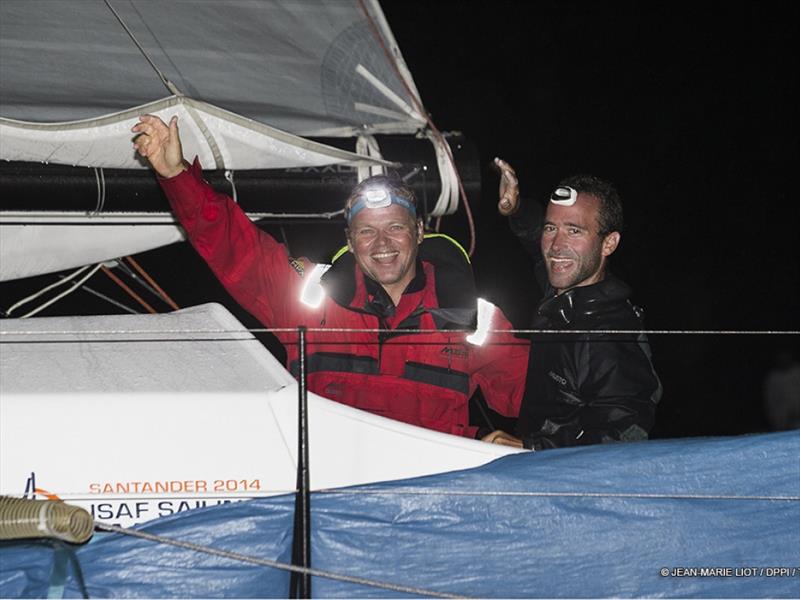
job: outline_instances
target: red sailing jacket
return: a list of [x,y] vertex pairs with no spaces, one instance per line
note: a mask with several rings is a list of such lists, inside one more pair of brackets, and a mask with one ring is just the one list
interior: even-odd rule
[[[417,275],[390,317],[375,309],[377,283],[366,280],[350,254],[338,260],[321,281],[326,294],[316,309],[299,300],[315,264],[305,259],[294,259],[269,235],[257,228],[230,198],[215,191],[203,180],[197,160],[191,169],[173,178],[159,181],[191,242],[232,296],[268,328],[293,328],[306,325],[308,387],[313,392],[341,403],[404,422],[452,434],[474,437],[477,428],[468,425],[468,400],[479,385],[489,405],[500,414],[517,417],[525,382],[529,344],[504,331],[490,333],[485,344],[478,346],[466,342],[464,301],[458,300],[455,307],[440,305],[441,296],[457,296],[461,288],[475,289],[466,260],[468,278],[445,281],[450,269],[436,268],[436,255],[441,254],[442,243],[425,258],[422,244]],[[290,371],[296,372],[298,353],[296,332],[277,332],[277,337],[286,346]],[[507,330],[512,327],[500,310],[495,310],[490,326],[491,330]],[[403,330],[436,330],[422,333]],[[443,244],[455,248],[451,241]]]

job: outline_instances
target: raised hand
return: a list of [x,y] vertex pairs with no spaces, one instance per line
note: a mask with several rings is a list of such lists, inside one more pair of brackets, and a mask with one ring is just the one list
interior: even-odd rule
[[166,178],[174,177],[186,169],[177,124],[177,116],[173,116],[167,126],[159,117],[152,115],[142,115],[132,131],[138,134],[134,140],[134,146],[140,155],[148,159],[151,166],[161,177]]
[[519,184],[515,173],[512,167],[500,158],[495,158],[494,163],[501,175],[499,187],[499,194],[498,211],[503,216],[510,216],[517,212],[519,208]]

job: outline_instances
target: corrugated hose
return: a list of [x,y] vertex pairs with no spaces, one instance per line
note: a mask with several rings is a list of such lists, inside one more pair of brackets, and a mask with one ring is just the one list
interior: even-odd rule
[[57,501],[45,500],[36,500],[0,496],[0,540],[6,540],[28,538],[54,538],[73,543],[83,543],[91,537],[93,532],[93,519],[86,510]]

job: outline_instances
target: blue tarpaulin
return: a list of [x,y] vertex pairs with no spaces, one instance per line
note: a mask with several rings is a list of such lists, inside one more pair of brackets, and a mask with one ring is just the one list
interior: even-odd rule
[[[776,434],[654,441],[555,450],[507,456],[479,468],[419,478],[312,494],[312,567],[321,571],[449,594],[478,597],[799,597],[800,585],[800,431]],[[287,597],[290,575],[283,570],[119,534],[96,534],[91,542],[68,551],[42,542],[9,542],[0,547],[0,597],[80,597],[84,591],[91,597]],[[269,561],[290,562],[294,497],[279,496],[181,513],[142,525],[136,530]],[[403,597],[399,590],[315,576],[311,579],[314,597]],[[79,564],[85,589],[76,573]]]

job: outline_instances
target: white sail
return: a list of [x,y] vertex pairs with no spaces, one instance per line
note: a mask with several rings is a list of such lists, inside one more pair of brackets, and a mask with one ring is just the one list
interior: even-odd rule
[[[52,133],[54,143],[71,140],[75,129],[96,129],[98,120],[105,124],[137,107],[146,107],[168,96],[180,95],[222,109],[215,115],[222,123],[200,118],[215,139],[222,129],[242,124],[236,116],[301,136],[351,136],[374,133],[414,133],[424,125],[417,92],[377,2],[339,1],[209,1],[155,2],[144,0],[83,0],[75,3],[56,0],[4,0],[0,5],[0,112],[4,138],[23,124],[61,123],[59,128],[40,127],[39,134]],[[64,163],[135,168],[131,148],[118,162],[91,154],[83,161],[77,152]],[[49,160],[51,147],[44,144],[38,157],[29,148],[16,155],[14,145],[2,143],[2,158],[9,160]],[[223,168],[255,168],[234,155]],[[121,125],[113,133],[129,139],[129,132]],[[101,128],[96,134],[102,139],[113,132]],[[270,162],[256,164],[257,168],[269,168]]]
[[[427,122],[417,89],[376,0],[247,0],[158,2],[150,0],[2,0],[0,12],[0,159],[102,168],[145,169],[147,164],[133,151],[131,129],[141,114],[152,113],[166,119],[178,114],[185,156],[198,156],[204,168],[231,171],[251,169],[312,168],[330,165],[350,165],[364,173],[385,164],[376,145],[362,143],[373,134],[419,134]],[[143,223],[102,225],[109,215],[68,214],[54,209],[49,222],[24,205],[21,209],[0,211],[0,282],[67,269],[157,247],[182,237],[176,227]],[[458,205],[458,190],[443,138],[428,135],[435,147],[441,185],[439,198],[429,213],[434,216],[454,213]],[[304,139],[310,137],[353,137],[351,149],[370,148],[361,155]],[[95,217],[91,223],[78,223],[80,217]]]

